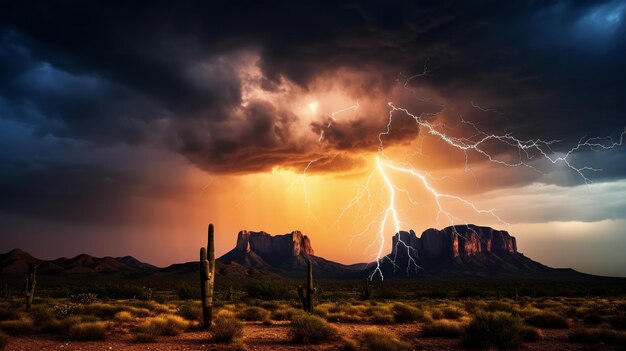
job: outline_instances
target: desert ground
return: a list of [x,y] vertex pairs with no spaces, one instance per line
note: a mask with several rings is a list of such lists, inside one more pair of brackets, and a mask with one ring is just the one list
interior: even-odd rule
[[0,327],[4,350],[309,350],[434,350],[477,349],[564,350],[621,350],[626,346],[626,297],[534,297],[504,298],[491,297],[387,299],[381,297],[317,300],[312,314],[303,312],[297,299],[281,300],[250,298],[251,293],[240,292],[238,296],[230,296],[231,301],[215,301],[213,325],[210,331],[201,329],[201,304],[195,299],[181,299],[175,296],[170,300],[101,298],[92,293],[77,294],[68,298],[48,297],[37,298],[30,311],[25,308],[23,298],[9,297],[0,302]]

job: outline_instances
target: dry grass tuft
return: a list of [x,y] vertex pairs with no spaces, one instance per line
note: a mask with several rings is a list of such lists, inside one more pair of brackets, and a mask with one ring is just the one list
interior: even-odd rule
[[68,329],[67,333],[67,337],[72,340],[83,341],[91,341],[102,340],[104,339],[109,326],[106,322],[98,321],[100,322],[86,322],[80,323],[73,325]]
[[315,344],[329,341],[336,337],[337,333],[336,329],[325,320],[318,316],[305,314],[300,314],[293,317],[291,324],[291,337],[294,342],[308,344]]
[[242,338],[244,325],[239,319],[232,317],[223,317],[217,317],[212,327],[213,340],[217,342],[232,342]]
[[411,345],[401,340],[387,331],[382,330],[378,328],[369,328],[364,331],[362,335],[361,342],[362,350],[375,351],[409,351],[413,349]]

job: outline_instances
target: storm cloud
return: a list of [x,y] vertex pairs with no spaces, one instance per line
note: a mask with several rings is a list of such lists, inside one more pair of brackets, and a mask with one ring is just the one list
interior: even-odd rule
[[[73,156],[71,149],[152,148],[179,155],[208,173],[247,174],[281,168],[303,170],[312,159],[318,160],[311,172],[347,172],[364,166],[361,153],[376,152],[380,135],[386,128],[389,101],[397,99],[415,107],[421,112],[453,111],[441,118],[458,121],[459,114],[490,131],[511,133],[522,138],[549,138],[575,142],[583,135],[618,135],[625,123],[626,70],[622,69],[626,50],[623,2],[618,1],[482,2],[290,2],[211,2],[201,1],[67,2],[9,1],[0,15],[0,112],[5,140],[2,156],[2,210],[38,212],[35,194],[47,193],[34,185],[53,184],[57,192],[80,195],[120,197],[142,181],[139,175],[115,171],[125,158],[107,161]],[[331,83],[363,107],[346,118],[333,121],[328,113],[309,120],[293,109],[293,100],[330,89]],[[390,134],[383,137],[386,145],[408,144],[421,133],[415,124],[407,117],[394,119]],[[613,160],[602,177],[623,178],[624,170],[615,159],[623,160],[623,154],[609,154]],[[117,178],[115,191],[89,183]],[[516,177],[505,184],[523,185],[536,181],[536,177]],[[16,133],[23,135],[19,141],[8,137]],[[77,204],[91,201],[76,197]]]

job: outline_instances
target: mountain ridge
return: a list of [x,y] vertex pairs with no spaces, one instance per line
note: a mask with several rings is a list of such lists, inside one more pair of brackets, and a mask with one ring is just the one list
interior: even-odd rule
[[[286,276],[298,274],[306,269],[309,259],[317,275],[321,277],[360,277],[381,275],[395,278],[431,276],[435,277],[554,277],[559,276],[575,278],[594,277],[571,269],[552,268],[535,261],[518,252],[516,238],[505,231],[469,224],[446,227],[441,230],[431,228],[426,230],[418,237],[413,230],[397,232],[392,238],[392,251],[378,261],[348,265],[328,260],[316,255],[309,237],[297,230],[283,235],[272,235],[263,231],[258,232],[243,230],[238,233],[235,247],[217,259],[218,274],[229,275],[271,275]],[[38,265],[38,271],[43,274],[85,275],[115,273],[156,273],[173,274],[190,273],[198,270],[197,261],[173,264],[167,267],[158,267],[142,262],[131,256],[115,257],[98,257],[82,254],[69,258],[64,257],[52,260],[40,260],[19,248],[0,255],[0,274],[12,276],[25,274],[31,265]]]

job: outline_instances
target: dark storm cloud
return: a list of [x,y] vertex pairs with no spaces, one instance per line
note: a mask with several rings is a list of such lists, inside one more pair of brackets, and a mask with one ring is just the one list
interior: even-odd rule
[[[477,2],[294,2],[188,2],[152,1],[148,2],[72,1],[64,2],[8,1],[0,13],[0,117],[31,127],[33,138],[56,137],[94,148],[122,144],[159,146],[180,154],[207,171],[222,173],[243,173],[265,171],[275,166],[302,169],[312,159],[318,159],[316,171],[344,171],[364,164],[354,151],[376,151],[379,133],[384,129],[384,114],[364,113],[357,119],[338,121],[325,130],[328,120],[314,121],[306,128],[318,135],[324,131],[324,148],[318,150],[293,132],[298,116],[284,106],[254,99],[243,105],[244,84],[240,71],[245,54],[256,54],[262,74],[259,86],[267,92],[280,91],[284,80],[295,83],[305,92],[319,76],[336,76],[341,69],[356,73],[359,79],[337,77],[355,99],[383,99],[401,79],[423,71],[426,62],[429,73],[406,84],[429,95],[488,130],[511,132],[525,138],[543,137],[576,140],[583,135],[614,135],[624,126],[626,106],[625,25],[626,10],[621,1]],[[112,166],[104,164],[61,164],[63,150],[50,145],[51,163],[32,171],[3,164],[4,175],[13,172],[14,180],[2,189],[4,201],[29,193],[30,185],[45,179],[63,181],[83,172],[94,182]],[[395,120],[386,144],[408,142],[419,133],[407,118]],[[501,110],[497,115],[467,106],[470,100],[483,107]],[[120,191],[140,180],[128,176]],[[24,154],[21,161],[29,163],[33,154]],[[617,169],[610,177],[623,176],[623,169]]]

